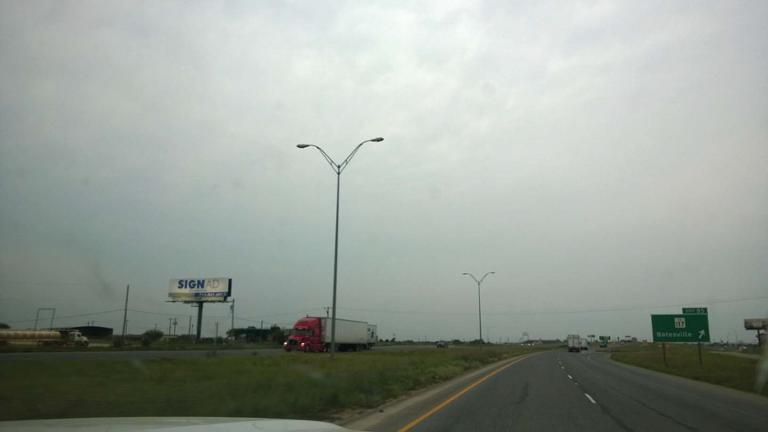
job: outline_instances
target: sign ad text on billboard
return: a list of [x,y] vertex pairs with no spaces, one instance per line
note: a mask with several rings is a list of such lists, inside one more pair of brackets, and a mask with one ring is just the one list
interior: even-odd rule
[[187,278],[185,279],[171,279],[169,283],[169,296],[172,301],[191,302],[223,302],[231,295],[232,283],[232,279],[228,278]]

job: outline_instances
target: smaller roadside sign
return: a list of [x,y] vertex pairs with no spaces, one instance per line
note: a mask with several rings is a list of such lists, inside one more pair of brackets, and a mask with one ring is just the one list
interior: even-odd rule
[[682,309],[682,313],[685,314],[708,314],[708,311],[706,307],[685,307],[683,308]]
[[651,315],[653,338],[653,342],[709,342],[710,338],[708,322],[708,316],[705,314],[666,314],[664,315]]
[[748,330],[768,330],[768,318],[761,319],[744,319],[744,328]]

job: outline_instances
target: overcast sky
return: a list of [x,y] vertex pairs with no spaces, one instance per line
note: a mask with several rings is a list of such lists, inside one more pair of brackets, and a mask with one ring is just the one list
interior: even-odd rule
[[[0,321],[31,328],[38,307],[56,307],[57,325],[82,325],[90,321],[120,329],[126,283],[131,285],[129,332],[138,333],[177,316],[184,333],[192,307],[166,302],[169,278],[226,276],[233,278],[238,326],[278,323],[287,327],[304,314],[322,315],[331,301],[336,176],[315,149],[297,150],[295,143],[317,143],[339,162],[361,141],[383,135],[385,142],[366,144],[342,175],[338,316],[377,323],[381,337],[471,339],[477,336],[477,288],[462,272],[495,271],[482,286],[485,338],[562,337],[569,333],[650,336],[650,313],[678,313],[681,306],[709,306],[713,339],[754,339],[754,332],[743,331],[743,318],[768,316],[768,25],[768,1],[556,2],[210,2],[2,1],[0,12]],[[205,332],[212,335],[215,320],[229,328],[227,305],[206,307]]]

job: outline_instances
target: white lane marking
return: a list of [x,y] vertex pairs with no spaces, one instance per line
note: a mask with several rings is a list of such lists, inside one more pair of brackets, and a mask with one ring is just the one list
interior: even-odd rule
[[596,404],[596,402],[589,394],[585,393],[584,393],[586,397],[590,400],[591,403]]
[[570,375],[567,375],[569,379],[573,380],[572,379],[574,378]]

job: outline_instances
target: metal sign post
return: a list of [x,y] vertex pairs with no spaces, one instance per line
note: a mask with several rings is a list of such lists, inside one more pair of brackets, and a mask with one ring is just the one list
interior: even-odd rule
[[698,357],[699,365],[701,365],[703,364],[702,359],[702,353],[701,342],[699,342],[698,344],[697,342],[698,350]]
[[[685,308],[685,306],[682,310],[683,314],[692,314],[707,315],[709,310],[705,307],[691,307]],[[697,344],[698,357],[699,365],[703,365],[702,356],[701,341],[698,341]]]

